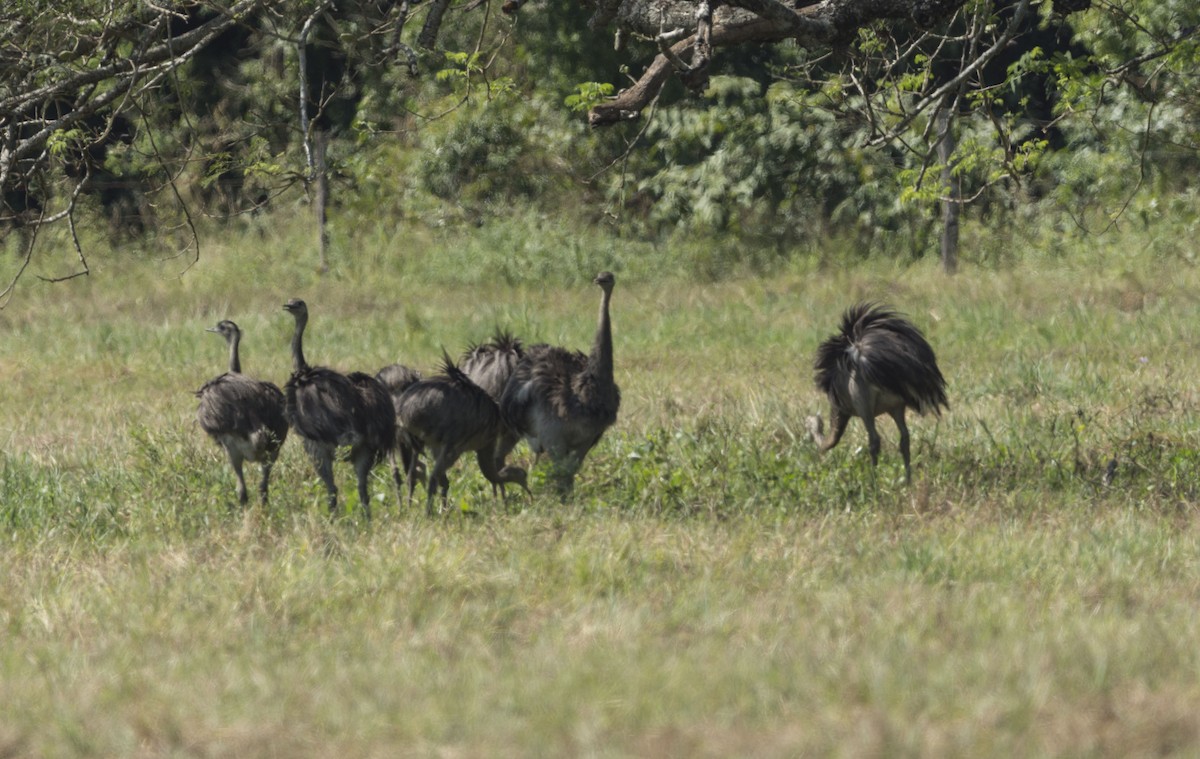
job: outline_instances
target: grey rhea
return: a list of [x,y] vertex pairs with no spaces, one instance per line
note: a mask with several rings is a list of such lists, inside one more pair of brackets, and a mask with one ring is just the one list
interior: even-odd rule
[[592,281],[602,289],[597,329],[590,354],[542,344],[529,347],[505,387],[500,404],[502,416],[511,429],[526,440],[535,454],[546,453],[551,460],[555,487],[563,496],[572,490],[575,476],[587,454],[616,420],[620,402],[620,392],[613,375],[613,346],[609,307],[615,279],[611,272],[602,272]]
[[375,377],[361,372],[343,374],[329,368],[309,365],[304,356],[302,343],[309,312],[303,300],[292,299],[283,306],[296,319],[292,345],[293,372],[284,386],[285,412],[288,423],[303,440],[305,449],[328,493],[328,502],[331,513],[337,512],[337,490],[333,475],[333,461],[339,448],[348,448],[348,457],[355,470],[360,505],[369,520],[370,516],[368,482],[370,470],[395,443],[395,413],[388,393]]
[[[401,363],[395,363],[378,370],[376,378],[389,394],[395,413],[399,414],[399,399],[409,387],[422,379],[420,372]],[[397,424],[395,442],[390,453],[393,478],[397,488],[398,498],[402,494],[404,483],[403,473],[415,472],[417,479],[424,480],[424,464],[414,459],[415,453],[411,447],[401,439],[401,429]]]
[[[851,417],[860,417],[866,428],[872,465],[877,465],[881,444],[874,417],[885,413],[891,416],[900,431],[899,445],[905,467],[906,481],[911,481],[910,438],[904,414],[909,407],[921,414],[929,412],[940,415],[942,407],[949,408],[945,390],[946,384],[931,347],[918,328],[901,315],[887,307],[865,302],[854,305],[844,312],[839,332],[819,344],[814,362],[816,387],[827,395],[830,405],[831,428],[827,437],[818,443],[823,453],[838,444]],[[818,423],[813,435],[819,439],[820,431]]]
[[[427,475],[427,510],[433,514],[435,496],[439,491],[444,504],[447,497],[449,482],[447,471],[464,453],[474,452],[481,472],[492,484],[515,483],[528,490],[526,470],[515,466],[498,467],[494,453],[496,441],[501,422],[498,405],[485,390],[470,380],[448,355],[444,355],[441,374],[411,384],[397,400],[397,424],[401,442],[410,447],[419,455],[428,449],[431,460]],[[415,458],[409,469],[408,491],[411,499],[415,486]]]
[[196,417],[202,429],[225,450],[236,477],[238,502],[244,506],[247,501],[247,491],[243,473],[244,461],[260,463],[262,471],[259,494],[262,503],[267,504],[270,473],[287,435],[288,427],[284,413],[284,395],[276,385],[249,377],[241,373],[239,350],[241,331],[233,321],[224,320],[206,331],[222,335],[227,343],[229,354],[229,371],[205,383],[195,394],[200,399]]
[[[526,354],[521,340],[508,332],[497,330],[493,336],[486,342],[469,346],[461,358],[460,367],[464,374],[485,391],[499,405],[504,389],[520,361]],[[494,450],[496,471],[505,468],[507,456],[521,438],[501,418]],[[493,496],[498,489],[505,496],[503,483],[493,483]]]

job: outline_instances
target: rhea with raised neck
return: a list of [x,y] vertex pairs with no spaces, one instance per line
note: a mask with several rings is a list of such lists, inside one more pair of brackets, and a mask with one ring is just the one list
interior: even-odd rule
[[310,368],[304,357],[302,344],[304,331],[308,320],[308,311],[305,301],[298,299],[291,299],[283,307],[294,317],[295,325],[291,343],[293,363],[293,373],[300,373]]
[[241,333],[236,323],[229,320],[222,320],[215,326],[206,329],[206,331],[222,335],[226,341],[229,349],[229,372],[240,374],[241,370],[239,348]]
[[615,281],[614,275],[610,272],[606,271],[599,273],[592,282],[602,288],[602,296],[599,308],[598,325],[591,354],[589,358],[589,369],[597,378],[611,382],[613,377],[613,350],[611,324],[609,313],[609,306]]

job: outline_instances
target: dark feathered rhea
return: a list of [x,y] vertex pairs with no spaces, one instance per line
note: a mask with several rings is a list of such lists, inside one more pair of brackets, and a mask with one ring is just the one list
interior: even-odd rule
[[[379,370],[375,377],[389,394],[395,413],[399,414],[399,399],[409,387],[422,379],[421,373],[417,370],[400,363],[394,363]],[[398,495],[404,491],[404,473],[414,470],[418,479],[424,479],[424,467],[415,458],[415,452],[402,438],[400,427],[397,423],[395,442],[390,453],[393,476]]]
[[586,455],[617,418],[620,402],[620,391],[614,380],[612,335],[609,308],[615,277],[609,272],[602,272],[592,281],[602,289],[597,329],[591,353],[586,356],[579,352],[542,344],[531,346],[518,364],[501,397],[500,408],[505,422],[516,432],[525,438],[535,453],[547,452],[553,465],[556,488],[564,495],[572,489],[574,477]]
[[235,322],[224,320],[208,330],[224,336],[229,349],[229,371],[205,383],[195,394],[200,399],[196,417],[202,429],[226,451],[237,481],[237,498],[243,506],[247,501],[247,493],[243,472],[243,462],[248,461],[261,463],[262,471],[259,493],[262,503],[267,503],[271,469],[287,436],[288,427],[284,414],[284,395],[274,384],[245,376],[241,372],[239,349],[241,333]]
[[310,366],[304,358],[302,340],[308,317],[307,305],[302,301],[294,299],[283,306],[295,318],[295,327],[292,342],[293,372],[284,386],[285,412],[288,422],[301,438],[319,476],[326,486],[331,513],[337,510],[337,490],[333,477],[333,462],[338,448],[347,447],[356,474],[360,504],[369,520],[370,512],[367,483],[370,470],[392,446],[395,440],[395,417],[393,405],[387,391],[373,376],[358,371],[345,375],[329,368]]
[[[472,345],[464,352],[460,365],[463,372],[498,404],[507,384],[525,353],[522,341],[509,332],[498,330],[489,340],[481,344]],[[504,470],[507,456],[520,440],[520,436],[502,421],[497,436],[494,456],[496,471]],[[493,496],[497,486],[504,495],[504,484],[493,484]]]
[[[464,453],[475,452],[480,471],[493,484],[515,482],[527,490],[525,469],[513,466],[497,467],[494,453],[497,436],[501,424],[498,406],[485,390],[475,383],[444,353],[441,374],[411,384],[397,400],[397,421],[400,440],[419,454],[428,449],[432,461],[427,476],[427,509],[433,513],[435,494],[439,491],[444,502],[447,497],[449,482],[447,471]],[[410,468],[408,488],[411,499],[415,486],[415,463]]]
[[382,368],[376,373],[376,378],[392,397],[397,397],[405,391],[409,386],[422,379],[420,371],[399,363],[395,363]]
[[489,340],[483,343],[469,346],[462,356],[461,369],[472,381],[487,392],[492,398],[498,402],[509,379],[518,363],[525,353],[522,341],[510,333],[498,330]]
[[900,448],[905,464],[906,479],[911,480],[909,432],[905,420],[906,409],[940,415],[942,407],[949,408],[945,390],[946,384],[931,347],[919,329],[895,310],[865,301],[845,310],[839,331],[818,346],[814,363],[816,385],[830,400],[831,430],[821,446],[825,452],[838,444],[851,417],[862,418],[868,433],[872,463],[877,464],[881,441],[873,423],[876,416],[886,413],[892,416],[900,432]]

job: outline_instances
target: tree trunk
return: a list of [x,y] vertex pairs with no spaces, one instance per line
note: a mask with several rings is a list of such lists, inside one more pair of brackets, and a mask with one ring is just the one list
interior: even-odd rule
[[329,238],[327,227],[328,177],[326,159],[326,153],[328,142],[328,133],[321,129],[315,129],[313,133],[313,144],[314,173],[313,177],[314,189],[313,202],[317,225],[319,261],[318,271],[323,274],[329,271],[327,253]]
[[954,175],[951,159],[956,147],[954,124],[953,104],[947,104],[938,113],[938,133],[937,153],[941,169],[941,184],[946,194],[942,201],[943,226],[940,244],[941,263],[945,273],[950,274],[956,273],[959,247],[959,220],[962,203],[961,179]]

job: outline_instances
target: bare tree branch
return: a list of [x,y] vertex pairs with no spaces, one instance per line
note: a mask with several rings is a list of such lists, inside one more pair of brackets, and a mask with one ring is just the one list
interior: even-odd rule
[[[111,61],[98,66],[58,77],[52,76],[47,84],[30,89],[19,89],[0,97],[0,129],[6,137],[0,148],[0,187],[7,186],[11,176],[18,171],[18,166],[42,153],[52,134],[69,128],[107,110],[138,86],[157,81],[186,62],[244,16],[265,4],[267,0],[239,0],[234,5],[192,29],[158,43],[151,43],[152,35],[162,30],[155,25],[150,25],[138,48],[129,56],[110,56]],[[36,115],[54,102],[69,104],[58,118],[40,118]]]
[[973,77],[988,63],[1009,45],[1021,28],[1030,5],[1030,0],[1020,0],[1006,29],[991,47],[961,67],[958,74],[919,99],[916,103],[909,107],[906,115],[897,123],[890,125],[888,129],[868,141],[868,145],[880,145],[890,141],[907,128],[918,116],[956,90]]
[[[891,20],[910,20],[922,25],[930,25],[953,14],[966,0],[929,0],[913,2],[898,0],[832,0],[791,8],[777,0],[728,0],[726,7],[711,15],[711,29],[705,29],[705,44],[716,48],[752,43],[772,43],[790,39],[809,48],[845,45],[858,30],[878,21]],[[696,32],[659,53],[632,87],[623,90],[610,100],[594,107],[588,114],[589,125],[602,126],[637,118],[662,88],[676,66],[701,43],[701,21],[694,17],[688,26]],[[618,19],[619,27],[631,33],[645,35],[652,23],[651,14],[657,11],[659,25],[663,18],[678,19],[677,3],[667,2],[653,5],[632,0],[585,0],[585,4],[597,6],[597,14],[592,20]],[[698,60],[708,60],[702,50]],[[1022,6],[1027,8],[1029,0],[1022,0]],[[691,71],[694,62],[684,70]]]
[[411,8],[411,0],[402,0],[398,7],[397,16],[393,24],[391,42],[386,52],[389,58],[398,51],[404,54],[408,64],[410,76],[414,77],[418,76],[418,57],[413,48],[401,40],[401,36],[406,25]]
[[8,305],[18,284],[32,260],[39,232],[45,226],[64,219],[68,220],[76,250],[83,267],[82,271],[59,279],[40,277],[43,281],[56,282],[74,278],[90,272],[74,224],[74,214],[78,199],[90,179],[90,175],[87,174],[76,182],[65,209],[48,217],[43,208],[37,221],[30,225],[32,233],[25,250],[21,265],[8,284],[0,293],[0,311]]
[[422,28],[417,41],[420,47],[430,50],[434,49],[443,18],[452,0],[430,0],[425,23]]

